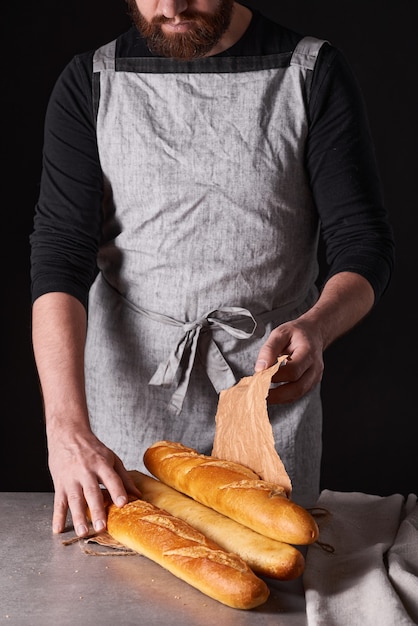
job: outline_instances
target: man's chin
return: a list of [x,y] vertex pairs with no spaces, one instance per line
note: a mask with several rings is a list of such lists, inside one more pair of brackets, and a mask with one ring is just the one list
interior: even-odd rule
[[231,21],[234,0],[220,0],[219,5],[215,13],[211,15],[195,11],[184,11],[178,24],[160,15],[155,17],[150,21],[145,20],[138,8],[135,0],[127,0],[130,13],[134,23],[147,42],[148,47],[154,55],[174,58],[180,60],[190,60],[207,56],[216,45],[227,30]]

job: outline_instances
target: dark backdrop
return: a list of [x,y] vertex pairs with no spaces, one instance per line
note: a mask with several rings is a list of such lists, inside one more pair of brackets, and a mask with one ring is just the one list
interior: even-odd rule
[[[343,491],[360,491],[383,495],[417,493],[418,460],[415,433],[418,414],[414,399],[418,384],[416,315],[412,303],[416,296],[418,258],[416,185],[417,177],[417,62],[416,47],[417,1],[411,0],[384,3],[380,0],[253,0],[248,3],[280,22],[301,32],[325,38],[344,51],[358,78],[366,100],[388,207],[397,240],[397,265],[393,281],[383,300],[366,320],[327,350],[323,387],[324,421],[323,487]],[[44,114],[50,91],[59,72],[72,55],[104,43],[129,26],[124,0],[73,0],[64,4],[49,0],[21,1],[2,6],[3,51],[2,120],[2,280],[1,333],[2,398],[0,491],[44,491],[52,489],[47,467],[42,408],[30,339],[29,251],[28,240],[39,185]]]

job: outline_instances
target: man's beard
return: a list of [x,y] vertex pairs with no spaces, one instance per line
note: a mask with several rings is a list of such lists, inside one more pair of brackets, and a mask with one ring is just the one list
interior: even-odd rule
[[143,17],[138,8],[135,0],[127,0],[130,15],[135,25],[146,40],[148,48],[154,55],[184,60],[196,59],[207,55],[210,51],[219,41],[228,28],[231,22],[234,0],[219,0],[219,5],[214,13],[205,13],[194,11],[185,11],[180,14],[181,19],[192,22],[187,32],[175,33],[165,33],[160,25],[174,21],[161,15],[156,16],[149,22]]

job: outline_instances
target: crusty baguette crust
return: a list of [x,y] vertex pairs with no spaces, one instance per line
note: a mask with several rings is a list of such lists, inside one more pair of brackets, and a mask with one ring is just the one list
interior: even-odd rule
[[110,535],[124,545],[144,555],[210,597],[233,608],[250,609],[263,604],[269,596],[269,590],[265,582],[256,576],[244,561],[235,554],[229,554],[187,523],[143,500],[133,500],[120,509],[113,504],[108,507],[107,529]]
[[195,450],[180,443],[168,441],[158,441],[151,446],[144,452],[144,463],[149,472],[166,484],[199,502],[267,537],[293,545],[307,545],[317,541],[319,529],[312,515],[305,509],[287,498],[283,487],[262,480],[251,470],[236,463],[220,460],[213,457],[200,454]]
[[143,499],[187,522],[225,550],[239,555],[256,574],[280,580],[294,580],[304,572],[305,560],[300,551],[292,545],[274,540],[259,534],[210,508],[205,506],[159,481],[136,470],[129,472],[135,484],[141,492]]

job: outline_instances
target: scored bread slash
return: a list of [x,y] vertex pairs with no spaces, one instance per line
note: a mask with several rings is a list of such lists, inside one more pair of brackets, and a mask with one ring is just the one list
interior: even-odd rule
[[227,552],[196,529],[186,522],[144,500],[135,500],[127,503],[124,507],[120,508],[113,504],[108,507],[107,527],[110,535],[124,545],[152,560],[176,576],[210,597],[233,608],[244,609],[252,609],[266,602],[270,593],[267,584],[253,572],[245,562],[237,555]]
[[256,574],[279,580],[293,580],[299,577],[304,571],[305,561],[301,552],[294,546],[268,538],[200,503],[156,479],[135,470],[130,470],[129,474],[142,494],[143,499],[189,523],[228,552],[234,553],[241,557]]
[[274,436],[267,409],[267,398],[273,377],[280,367],[284,366],[290,356],[284,355],[279,357],[275,365],[267,369],[243,378],[235,385],[220,392],[215,421],[216,425],[212,456],[217,458],[236,462],[248,467],[256,473],[261,479],[281,486],[285,489],[287,496],[291,497],[292,487],[291,480],[279,455],[276,450]]
[[295,545],[307,545],[315,542],[319,534],[319,528],[311,514],[305,509],[288,498],[283,488],[279,485],[262,480],[250,469],[237,463],[217,459],[211,456],[200,454],[195,450],[180,443],[163,440],[155,443],[146,450],[143,456],[145,468],[162,482],[187,495],[197,501],[271,539]]

